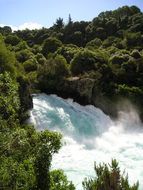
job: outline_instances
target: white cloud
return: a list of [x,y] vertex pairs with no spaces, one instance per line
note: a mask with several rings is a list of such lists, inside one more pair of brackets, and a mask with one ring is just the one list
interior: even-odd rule
[[17,26],[10,25],[0,24],[0,27],[6,26],[10,26],[11,27],[13,31],[19,30],[30,29],[30,30],[34,29],[38,29],[42,28],[42,25],[38,23],[34,22],[28,22],[21,25]]
[[37,23],[32,22],[28,22],[26,23],[25,23],[19,26],[18,29],[21,30],[26,29],[27,28],[32,30],[33,29],[38,29],[42,28],[42,25],[41,25]]

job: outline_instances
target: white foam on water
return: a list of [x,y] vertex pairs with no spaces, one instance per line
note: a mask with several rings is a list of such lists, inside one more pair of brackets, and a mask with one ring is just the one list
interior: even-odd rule
[[78,190],[82,190],[82,182],[85,177],[90,177],[95,176],[94,169],[94,162],[100,163],[101,162],[110,163],[112,158],[116,158],[119,162],[122,171],[126,171],[128,174],[130,183],[132,184],[138,180],[140,184],[140,190],[143,190],[143,127],[140,121],[137,113],[132,108],[127,112],[120,112],[118,121],[112,121],[109,116],[105,115],[101,110],[92,106],[82,106],[77,103],[73,102],[71,99],[65,100],[55,95],[50,95],[40,94],[33,97],[34,108],[31,112],[31,118],[35,125],[38,130],[42,130],[47,129],[55,131],[60,131],[63,135],[63,146],[60,150],[59,153],[54,155],[52,164],[52,168],[59,168],[63,169],[69,178],[69,180],[72,180],[76,186]]

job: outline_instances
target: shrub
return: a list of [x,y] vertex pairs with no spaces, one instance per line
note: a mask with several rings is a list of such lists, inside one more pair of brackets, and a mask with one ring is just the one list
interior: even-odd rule
[[85,72],[91,71],[92,70],[96,70],[98,65],[99,64],[106,63],[107,60],[105,59],[107,58],[104,53],[100,51],[94,52],[87,50],[83,50],[85,51],[81,51],[77,53],[74,57],[71,62],[71,70],[74,75],[81,74]]
[[28,72],[35,71],[37,68],[37,64],[38,64],[36,59],[32,58],[30,59],[29,59],[23,63],[24,68],[26,72]]
[[5,39],[5,43],[10,44],[13,46],[15,46],[20,42],[20,38],[15,35],[9,34],[11,35],[8,35]]
[[67,177],[62,170],[54,170],[50,172],[50,190],[58,190],[56,189],[61,190],[75,190],[75,188],[73,184],[71,184],[73,183],[68,181]]
[[91,47],[96,48],[100,47],[102,44],[102,43],[101,39],[97,38],[96,38],[92,40],[86,44],[86,47],[89,48]]
[[43,55],[46,56],[49,54],[47,53],[54,53],[58,48],[62,46],[62,42],[59,40],[53,37],[49,37],[51,38],[46,39],[43,44],[42,51]]
[[123,174],[121,174],[120,169],[116,160],[112,160],[112,161],[111,165],[103,164],[101,166],[101,164],[97,166],[95,163],[95,166],[96,178],[91,179],[87,179],[87,177],[83,182],[83,186],[84,190],[112,190],[110,189],[117,190],[121,189],[128,190],[138,190],[138,188],[139,184],[137,183],[132,186],[130,186],[128,181],[128,177]]

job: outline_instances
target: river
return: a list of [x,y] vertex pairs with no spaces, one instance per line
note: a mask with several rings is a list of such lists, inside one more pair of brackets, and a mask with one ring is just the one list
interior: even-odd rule
[[60,132],[63,134],[63,145],[58,154],[54,155],[52,163],[52,169],[59,168],[64,170],[70,180],[72,180],[75,185],[77,190],[82,190],[82,182],[85,177],[90,177],[95,176],[94,171],[94,162],[100,163],[101,162],[110,163],[112,158],[116,158],[119,162],[119,166],[123,172],[125,168],[126,173],[128,173],[130,183],[132,184],[138,180],[140,184],[140,190],[143,190],[143,127],[139,119],[137,112],[131,108],[128,113],[120,112],[119,117],[115,122],[110,117],[106,115],[99,109],[95,107],[90,105],[86,106],[82,106],[74,102],[70,99],[63,99],[55,95],[38,94],[33,96],[33,104],[34,106],[31,112],[31,119],[35,126],[37,130],[43,130],[47,129]]

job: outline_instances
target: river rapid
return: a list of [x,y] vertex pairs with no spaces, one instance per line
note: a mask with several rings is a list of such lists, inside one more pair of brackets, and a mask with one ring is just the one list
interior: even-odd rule
[[85,177],[90,177],[95,176],[94,169],[94,162],[100,163],[101,162],[110,163],[112,158],[116,158],[119,162],[119,166],[123,172],[125,168],[126,173],[128,173],[130,183],[132,184],[138,180],[140,184],[140,190],[143,190],[143,127],[138,116],[137,112],[132,108],[127,112],[119,112],[119,118],[114,122],[110,117],[106,115],[99,109],[95,107],[90,105],[86,106],[82,106],[70,99],[63,99],[55,95],[38,94],[33,96],[33,108],[31,112],[31,120],[34,124],[37,130],[43,130],[47,129],[49,130],[61,132],[63,135],[63,145],[58,154],[54,155],[52,163],[52,169],[63,169],[67,176],[69,180],[72,180],[75,185],[77,190],[82,190],[82,182]]

